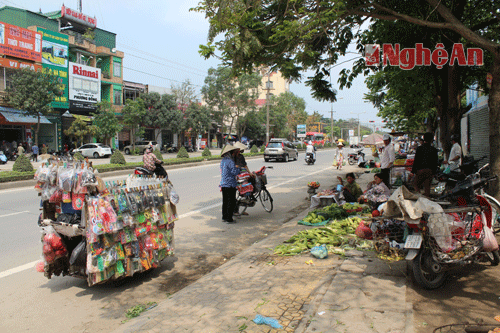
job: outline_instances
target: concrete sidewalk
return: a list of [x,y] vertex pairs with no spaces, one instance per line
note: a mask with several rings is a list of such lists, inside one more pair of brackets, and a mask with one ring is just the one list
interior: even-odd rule
[[[234,257],[226,263],[170,297],[151,310],[117,328],[115,332],[334,332],[359,333],[363,332],[404,333],[413,333],[413,307],[406,301],[406,262],[388,264],[376,258],[373,252],[351,251],[343,258],[334,254],[323,260],[316,259],[309,254],[287,257],[275,256],[272,249],[299,231],[311,228],[296,223],[307,214],[307,209],[272,234]],[[257,325],[252,321],[257,314],[275,319],[284,327],[275,330],[267,325]],[[357,181],[363,189],[373,178],[373,174],[362,173]],[[353,167],[345,167],[345,172],[363,170]]]

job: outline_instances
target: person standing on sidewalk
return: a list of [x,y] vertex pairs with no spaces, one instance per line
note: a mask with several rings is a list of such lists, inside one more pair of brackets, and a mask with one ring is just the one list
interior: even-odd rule
[[236,177],[240,172],[239,166],[235,164],[235,158],[236,154],[239,150],[238,148],[228,144],[223,149],[221,153],[222,159],[220,164],[221,174],[221,179],[220,186],[222,194],[222,218],[223,222],[234,223],[233,215],[236,205],[236,188],[237,184]]
[[22,156],[20,155],[24,154],[25,150],[21,143],[20,143],[17,149],[18,155],[18,156]]
[[459,169],[462,163],[462,150],[459,144],[459,139],[458,135],[452,135],[451,139],[453,144],[449,154],[448,160],[443,162],[443,164],[449,164],[450,170],[451,171],[453,171]]
[[415,175],[414,184],[415,192],[419,193],[422,185],[424,189],[424,195],[428,197],[430,196],[430,187],[433,176],[436,174],[438,166],[438,150],[432,145],[434,134],[429,132],[424,134],[424,144],[417,148],[412,169],[412,173]]
[[32,158],[34,162],[37,162],[38,157],[39,153],[39,151],[38,146],[34,143],[31,149],[32,149]]
[[394,146],[391,142],[391,138],[389,134],[383,134],[383,141],[385,145],[382,151],[380,158],[381,168],[381,172],[382,180],[389,189],[390,187],[390,170],[394,163],[395,159],[395,153]]

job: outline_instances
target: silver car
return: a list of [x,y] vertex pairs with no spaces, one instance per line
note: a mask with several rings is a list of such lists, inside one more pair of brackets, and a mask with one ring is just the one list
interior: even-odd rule
[[293,144],[285,139],[271,139],[265,149],[264,153],[264,157],[265,163],[272,159],[279,160],[287,162],[290,160],[298,160],[298,151]]
[[112,151],[110,147],[101,143],[88,143],[90,144],[85,144],[73,150],[73,153],[79,152],[85,157],[92,157],[96,158],[103,157],[108,157],[112,155]]
[[[150,141],[147,140],[143,141],[139,141],[135,143],[135,148],[139,148],[142,155],[144,153],[145,149],[149,147],[149,146],[153,146],[153,150],[158,150],[159,148],[159,146],[157,142],[155,141]],[[133,145],[129,145],[124,147],[124,153],[128,155],[129,154],[131,153],[133,149]]]

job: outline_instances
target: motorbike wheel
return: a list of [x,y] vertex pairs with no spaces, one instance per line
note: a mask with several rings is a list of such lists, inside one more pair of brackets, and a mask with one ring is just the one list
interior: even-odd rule
[[439,264],[435,262],[429,249],[422,249],[412,261],[412,269],[414,278],[417,283],[425,289],[429,290],[436,289],[442,286],[445,281],[446,277],[446,273],[438,266]]
[[353,165],[356,164],[356,160],[352,158],[349,158],[348,161],[349,165]]
[[500,262],[500,257],[499,252],[497,249],[496,251],[488,252],[485,253],[486,258],[487,258],[491,265],[492,266],[497,266]]
[[261,204],[266,212],[271,212],[273,209],[273,200],[270,194],[267,189],[262,189],[259,196]]

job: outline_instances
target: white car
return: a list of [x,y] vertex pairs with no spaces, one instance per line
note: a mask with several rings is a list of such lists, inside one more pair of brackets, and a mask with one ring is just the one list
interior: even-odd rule
[[110,147],[101,143],[88,143],[90,144],[85,144],[73,150],[73,153],[79,152],[85,157],[92,157],[96,158],[103,157],[108,157],[112,155],[112,151]]

